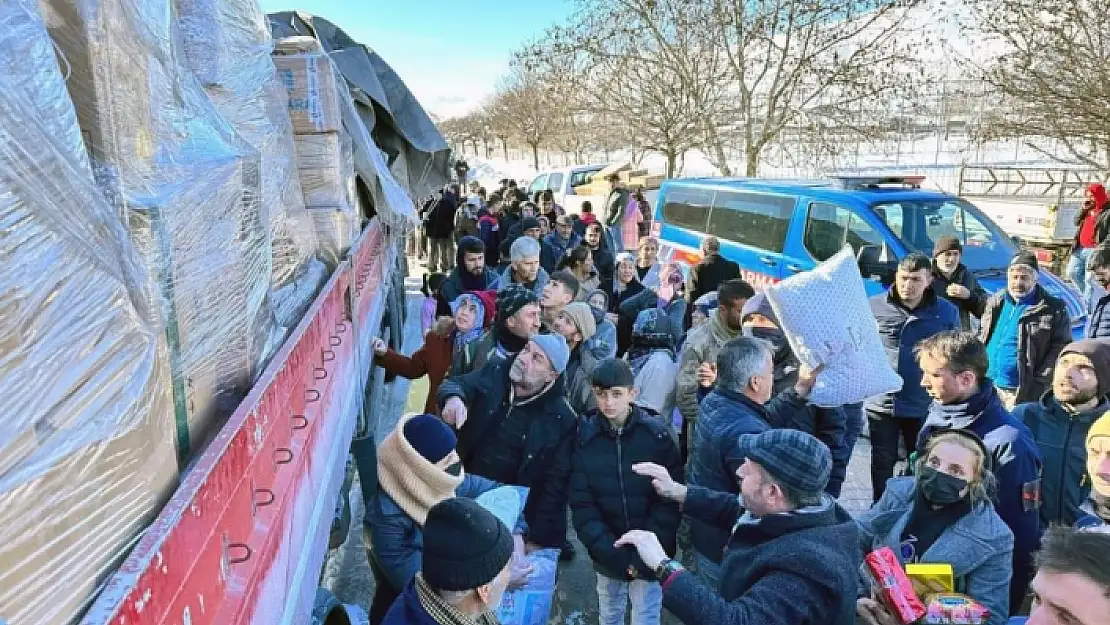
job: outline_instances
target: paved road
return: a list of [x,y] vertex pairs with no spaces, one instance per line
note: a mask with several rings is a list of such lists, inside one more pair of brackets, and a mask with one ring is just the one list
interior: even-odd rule
[[[353,521],[347,542],[332,554],[325,569],[323,582],[342,602],[357,604],[368,610],[373,591],[373,579],[368,567],[362,539],[362,499],[358,480],[352,488]],[[574,561],[560,566],[556,602],[549,625],[586,625],[598,622],[596,589],[596,578],[589,560],[580,544],[575,541],[579,553]],[[848,511],[854,514],[866,509],[871,503],[869,468],[870,446],[868,439],[860,439],[850,465],[840,502]],[[423,405],[427,387],[419,381],[411,385],[406,380],[398,379],[393,385],[389,408],[380,415],[379,441],[387,433],[405,409],[414,410]],[[412,353],[421,343],[419,328],[419,315],[422,298],[420,292],[419,267],[412,266],[409,271],[412,276],[405,282],[408,293],[408,323],[405,329],[403,347],[405,353]],[[663,624],[678,625],[678,620],[665,611]]]

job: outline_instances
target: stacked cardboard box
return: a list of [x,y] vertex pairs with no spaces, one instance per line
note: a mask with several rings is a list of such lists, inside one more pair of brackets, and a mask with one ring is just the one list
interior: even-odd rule
[[206,95],[176,62],[185,56],[177,48],[171,0],[39,0],[51,38],[72,69],[68,85],[98,178],[129,230],[148,280],[147,305],[155,312],[167,338],[177,421],[183,425],[178,450],[182,459],[192,455],[219,426],[245,393],[270,342],[274,324],[268,296],[273,261],[262,203],[260,155],[216,110]]
[[0,569],[0,621],[12,625],[67,624],[79,617],[101,582],[113,571],[177,484],[173,416],[165,345],[154,315],[143,296],[149,287],[129,244],[127,230],[95,184],[77,119],[41,15],[32,3],[0,2],[0,63],[6,88],[0,91],[0,219],[6,225],[5,271],[0,272],[0,301],[8,302],[0,316],[0,429]]
[[626,162],[618,162],[610,165],[592,176],[589,184],[575,187],[575,194],[589,196],[600,196],[607,195],[611,188],[608,179],[612,174],[617,174],[624,183],[631,189],[641,188],[646,189],[658,189],[665,177],[661,174],[651,174],[646,170],[642,169],[634,170],[631,164]]
[[298,171],[306,207],[316,227],[319,256],[330,265],[337,264],[349,249],[359,230],[358,200],[355,185],[353,147],[349,136],[343,127],[341,113],[342,98],[349,98],[346,86],[330,58],[315,39],[308,37],[289,37],[276,42],[273,59],[280,79],[288,91],[288,109],[293,125]]

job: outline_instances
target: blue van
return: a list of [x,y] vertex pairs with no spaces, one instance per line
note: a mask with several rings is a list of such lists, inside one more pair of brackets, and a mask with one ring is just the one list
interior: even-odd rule
[[[963,262],[991,294],[1005,287],[1007,265],[1018,246],[975,206],[953,195],[919,189],[923,177],[839,177],[828,181],[799,181],[714,178],[676,179],[664,181],[657,195],[653,232],[661,242],[661,256],[695,264],[700,258],[700,242],[707,233],[719,237],[723,255],[741,265],[743,278],[757,288],[810,269],[840,251],[847,242],[855,250],[869,295],[882,292],[892,284],[898,259],[915,250],[931,256],[933,244],[940,236],[955,235],[963,244]],[[1087,318],[1079,292],[1056,276],[1042,269],[1039,282],[1046,291],[1067,303],[1074,337],[1081,338]]]

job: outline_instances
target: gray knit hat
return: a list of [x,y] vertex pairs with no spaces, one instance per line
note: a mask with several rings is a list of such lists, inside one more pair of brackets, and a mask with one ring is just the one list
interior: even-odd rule
[[592,311],[589,305],[583,302],[573,302],[565,307],[564,311],[573,321],[578,330],[582,336],[582,342],[587,341],[596,334],[596,325]]
[[810,434],[792,429],[772,429],[758,434],[748,434],[740,436],[738,449],[741,456],[753,460],[777,481],[805,493],[818,494],[825,489],[831,473],[832,461],[828,447]]

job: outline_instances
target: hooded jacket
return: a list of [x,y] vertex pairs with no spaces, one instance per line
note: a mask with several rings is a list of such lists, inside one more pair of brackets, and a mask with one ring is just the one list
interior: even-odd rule
[[[474,276],[469,280],[460,273],[466,271],[463,258],[465,251],[462,247],[458,247],[456,251],[455,266],[448,275],[440,290],[444,300],[449,303],[454,301],[462,293],[492,289],[499,278],[498,274],[487,266],[483,267],[483,272],[481,276]],[[471,286],[467,286],[470,281]]]
[[1090,489],[1086,476],[1086,437],[1092,423],[1110,409],[1110,403],[1104,398],[1095,408],[1079,413],[1071,413],[1055,397],[1052,391],[1048,391],[1038,402],[1020,404],[1014,408],[1013,415],[1029,429],[1035,442],[1043,457],[1041,523],[1046,529],[1051,522],[1070,526],[1075,524],[1080,514],[1080,508],[1087,499]]
[[632,547],[615,548],[612,543],[629,530],[638,529],[654,532],[669,555],[675,555],[676,535],[681,515],[677,504],[661,498],[655,491],[651,479],[634,473],[631,467],[635,463],[650,462],[665,467],[673,479],[682,482],[681,456],[663,421],[634,406],[624,426],[617,428],[595,409],[582,419],[573,466],[570,493],[570,507],[577,536],[587,549],[597,571],[610,579],[628,580],[628,567],[633,564],[644,578],[651,574]]
[[1107,200],[1107,193],[1105,187],[1100,183],[1091,183],[1087,188],[1093,194],[1094,206],[1090,208],[1085,206],[1075,217],[1076,234],[1072,250],[1095,247],[1105,240],[1110,224],[1110,219],[1106,210]]
[[914,350],[919,341],[943,331],[960,328],[959,310],[946,300],[937,296],[932,287],[927,288],[919,305],[910,311],[902,304],[895,288],[891,287],[887,293],[874,296],[870,300],[872,312],[876,319],[889,363],[904,380],[901,390],[867,400],[867,408],[873,412],[903,418],[913,418],[920,419],[926,416],[931,400],[921,383],[922,375]]
[[[938,269],[934,258],[933,271],[933,280],[931,287],[938,296],[948,301],[958,308],[961,326],[964,331],[970,331],[971,327],[970,322],[972,317],[978,319],[982,316],[989,294],[981,287],[976,278],[962,263],[957,266],[951,277],[946,276]],[[950,298],[947,294],[947,287],[952,284],[963,286],[971,292],[969,298],[965,299]]]
[[575,412],[581,415],[596,407],[590,376],[599,363],[584,341],[572,350],[563,377],[566,381],[566,399]]
[[961,404],[949,405],[932,404],[918,440],[917,449],[921,450],[926,440],[937,430],[960,429],[970,431],[979,437],[993,456],[993,470],[997,483],[995,507],[999,515],[1014,534],[1014,570],[1011,586],[1011,599],[1020,603],[1032,577],[1032,555],[1037,547],[1041,530],[1039,508],[1042,485],[1041,476],[1043,464],[1041,453],[1028,428],[1005,410],[991,382],[985,379],[977,393]]
[[678,571],[663,582],[664,606],[682,622],[711,625],[854,625],[856,621],[857,570],[861,564],[859,529],[848,513],[829,496],[823,496],[819,505],[784,514],[772,514],[757,519],[742,513],[735,495],[690,487],[684,506],[684,513],[711,525],[733,528],[723,565],[719,592],[709,588],[689,571]]
[[[951,564],[955,578],[956,590],[983,604],[991,613],[989,625],[1004,625],[1008,620],[1009,588],[1012,571],[1013,535],[989,502],[981,501],[972,506],[970,512],[945,529],[920,558],[920,562]],[[902,534],[908,523],[917,498],[915,480],[911,476],[890,479],[880,501],[855,519],[861,530],[861,549],[863,554],[887,546],[905,563],[901,555]],[[869,585],[861,590],[861,596],[871,593]]]
[[458,433],[457,450],[464,467],[470,472],[476,457],[488,451],[490,445],[497,442],[496,432],[512,411],[519,411],[526,428],[522,459],[512,484],[531,488],[523,516],[528,526],[528,540],[543,547],[558,548],[565,543],[569,479],[577,426],[577,416],[567,401],[563,376],[559,376],[547,389],[536,396],[520,401],[511,400],[509,373],[513,358],[491,360],[482,368],[465,375],[446,379],[437,394],[438,404],[441,409],[450,397],[460,397],[468,409],[468,418]]
[[[1046,292],[1041,286],[1037,285],[1034,301],[1021,316],[1018,325],[1018,356],[1019,384],[1016,403],[1035,401],[1050,387],[1055,363],[1062,349],[1072,341],[1071,322],[1064,302]],[[980,339],[985,345],[989,343],[998,323],[998,316],[1009,293],[1003,288],[988,300],[981,320]]]
[[595,334],[586,342],[586,347],[597,361],[616,357],[618,337],[616,325],[607,318],[605,312],[591,306],[596,328]]

